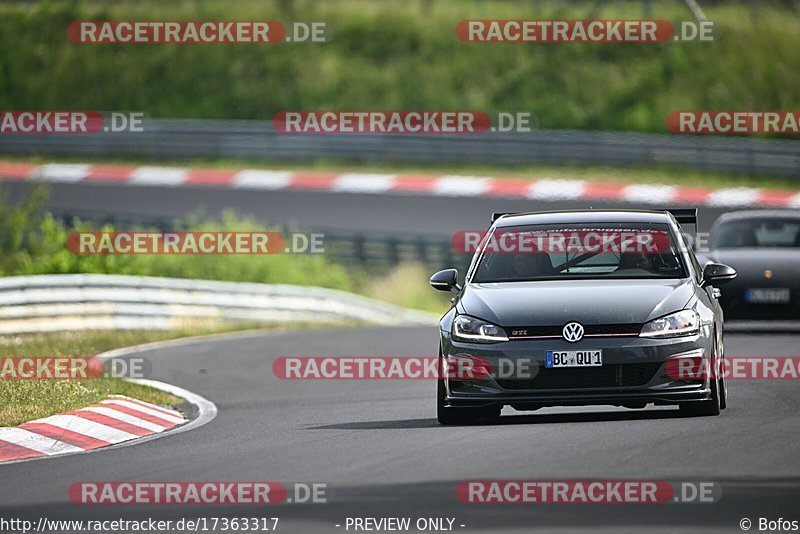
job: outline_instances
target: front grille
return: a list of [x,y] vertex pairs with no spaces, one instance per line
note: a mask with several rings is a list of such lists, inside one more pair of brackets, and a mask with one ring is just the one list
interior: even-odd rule
[[[638,335],[643,325],[641,324],[623,323],[625,324],[612,324],[584,325],[584,336],[615,336]],[[558,326],[529,326],[509,327],[505,329],[508,334],[510,339],[515,339],[545,337],[551,337],[553,338],[562,337],[563,325]]]
[[642,386],[651,381],[662,364],[658,363],[641,363],[639,364],[619,364],[605,365],[601,367],[573,368],[540,368],[538,374],[531,379],[497,379],[498,385],[504,389],[513,390],[577,389],[586,388],[606,388]]

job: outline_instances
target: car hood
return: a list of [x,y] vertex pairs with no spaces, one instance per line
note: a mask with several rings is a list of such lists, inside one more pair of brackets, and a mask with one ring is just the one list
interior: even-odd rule
[[571,321],[577,321],[583,324],[609,324],[642,323],[684,308],[694,295],[694,285],[691,279],[670,279],[666,280],[583,280],[515,282],[468,284],[458,304],[458,311],[503,326],[559,326]]
[[[731,286],[751,285],[755,283],[759,285],[771,286],[785,284],[793,286],[797,284],[797,274],[800,269],[800,249],[758,248],[738,248],[736,249],[720,249],[712,251],[708,256],[713,261],[729,265],[737,271],[737,278],[730,283]],[[765,270],[772,270],[772,279],[766,279],[764,275]]]

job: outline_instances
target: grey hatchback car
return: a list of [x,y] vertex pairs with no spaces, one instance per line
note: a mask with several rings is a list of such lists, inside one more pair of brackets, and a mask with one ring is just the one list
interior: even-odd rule
[[435,289],[454,292],[453,305],[441,319],[437,413],[440,424],[467,424],[498,417],[504,405],[523,411],[549,406],[611,405],[643,409],[647,404],[678,405],[685,415],[718,415],[726,405],[723,351],[723,317],[716,286],[737,276],[729,266],[710,262],[701,268],[680,224],[696,224],[696,209],[659,211],[564,211],[493,215],[491,226],[474,245],[474,255],[462,284],[454,268],[435,273],[429,282]]

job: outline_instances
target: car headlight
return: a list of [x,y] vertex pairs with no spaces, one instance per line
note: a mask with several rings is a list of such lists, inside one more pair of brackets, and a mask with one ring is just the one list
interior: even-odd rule
[[684,310],[656,319],[645,324],[640,333],[640,337],[663,338],[677,337],[695,335],[699,333],[700,323],[699,315],[694,310]]
[[465,315],[458,315],[453,322],[452,335],[454,340],[467,341],[482,343],[491,343],[495,342],[508,341],[505,331],[500,327],[479,319]]

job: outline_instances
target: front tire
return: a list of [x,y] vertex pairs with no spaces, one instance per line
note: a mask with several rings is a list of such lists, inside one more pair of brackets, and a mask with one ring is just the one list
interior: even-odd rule
[[724,355],[722,357],[719,369],[719,377],[720,375],[719,384],[720,409],[727,409],[727,383],[725,379],[726,373]]
[[450,407],[445,407],[446,387],[445,389],[444,378],[440,377],[437,381],[437,419],[440,424],[445,425],[471,425],[495,420],[500,417],[501,406],[494,406],[474,408]]
[[721,406],[721,389],[720,380],[714,380],[711,384],[711,399],[697,402],[689,402],[681,404],[679,408],[681,415],[692,417],[705,416],[716,416],[720,414]]

